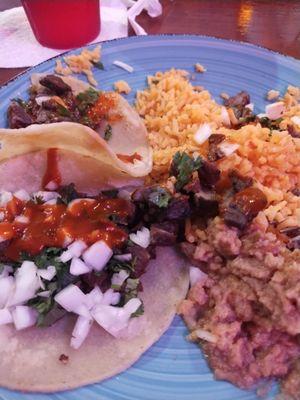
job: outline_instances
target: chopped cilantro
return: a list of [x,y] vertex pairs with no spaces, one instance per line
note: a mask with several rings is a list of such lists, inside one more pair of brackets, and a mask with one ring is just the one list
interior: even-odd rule
[[117,260],[113,258],[111,258],[106,267],[107,271],[111,272],[112,273],[121,272],[119,271],[124,270],[128,272],[129,274],[135,270],[135,264],[136,260],[134,259],[129,262]]
[[144,304],[142,303],[138,309],[137,310],[137,311],[132,314],[131,313],[131,318],[139,317],[140,316],[144,314]]
[[33,261],[36,265],[37,267],[42,269],[46,268],[50,265],[54,265],[56,268],[56,264],[60,263],[60,261],[57,261],[57,257],[61,254],[63,250],[59,248],[53,247],[47,247],[49,248],[44,248],[39,254],[32,256],[25,252],[21,253],[20,262],[27,260]]
[[193,172],[200,168],[202,161],[201,157],[199,156],[195,159],[194,159],[184,152],[183,153],[177,152],[174,156],[172,162],[170,170],[170,175],[174,175],[177,180],[175,186],[177,191],[181,190],[189,181],[191,177]]
[[19,104],[19,105],[25,109],[26,109],[27,105],[27,103],[23,100],[20,98],[14,98],[10,100]]
[[70,183],[69,185],[62,186],[58,189],[58,193],[59,193],[61,197],[58,197],[57,202],[58,200],[58,203],[62,204],[62,203],[67,205],[69,203],[73,200],[77,199],[79,197],[79,193],[76,191],[74,183]]
[[58,110],[59,115],[66,117],[71,117],[71,112],[68,110],[69,109],[60,104],[57,104],[56,106],[57,112]]
[[44,202],[43,198],[41,197],[43,196],[34,196],[32,200],[35,204],[43,204]]
[[107,141],[109,141],[112,135],[112,129],[111,125],[108,124],[105,129],[104,134],[104,139]]
[[160,208],[164,208],[168,206],[169,201],[171,198],[171,194],[165,189],[161,187],[157,187],[149,196],[149,202],[159,207]]
[[267,117],[261,117],[263,118],[259,118],[259,122],[263,128],[264,127],[268,128],[271,130],[280,130],[280,128],[279,126],[283,119],[284,118],[279,118],[275,120],[272,120]]
[[98,69],[103,70],[104,70],[104,66],[102,62],[100,61],[92,61],[93,66]]
[[76,97],[77,104],[79,111],[83,114],[87,111],[89,107],[95,104],[99,97],[99,92],[91,87],[90,88],[83,92],[79,93]]
[[118,189],[113,189],[109,190],[106,190],[102,191],[102,194],[109,198],[117,198],[118,194]]

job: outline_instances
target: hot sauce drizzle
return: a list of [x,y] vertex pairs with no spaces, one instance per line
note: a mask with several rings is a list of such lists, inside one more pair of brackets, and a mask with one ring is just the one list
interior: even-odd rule
[[64,204],[50,205],[44,204],[36,204],[31,201],[23,204],[19,214],[27,218],[28,222],[21,222],[15,221],[9,214],[0,225],[0,236],[4,239],[11,239],[11,242],[4,252],[5,257],[12,260],[18,260],[22,252],[26,252],[32,255],[37,254],[45,247],[63,247],[67,237],[73,240],[80,239],[90,245],[99,240],[103,240],[112,248],[121,246],[128,239],[128,234],[114,223],[108,219],[112,215],[122,218],[127,217],[130,211],[130,205],[126,200],[120,199],[79,199],[72,202],[67,206]]
[[42,182],[42,187],[45,188],[50,182],[54,182],[58,187],[61,183],[61,177],[60,172],[58,166],[58,158],[57,149],[55,148],[49,148],[47,152],[47,164],[45,173]]

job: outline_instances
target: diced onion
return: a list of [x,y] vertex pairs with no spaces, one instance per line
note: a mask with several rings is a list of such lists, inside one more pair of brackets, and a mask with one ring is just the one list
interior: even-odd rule
[[42,291],[37,293],[37,296],[47,298],[49,298],[51,294],[52,293],[48,290],[49,291]]
[[116,286],[121,287],[125,280],[128,278],[129,274],[129,273],[124,270],[122,270],[118,272],[113,274],[112,276],[112,280],[111,281],[113,286]]
[[5,276],[7,277],[2,277],[0,280],[0,308],[2,308],[6,305],[8,300],[13,294],[15,286],[15,281],[13,277],[11,276]]
[[43,102],[50,100],[53,96],[37,96],[35,99],[36,103],[41,106]]
[[210,125],[211,124],[205,123],[203,124],[201,124],[197,130],[194,135],[194,139],[196,143],[200,144],[200,145],[207,141],[207,140],[212,134],[212,129]]
[[50,181],[50,183],[49,181],[45,187],[47,189],[51,191],[53,191],[57,189],[58,188],[58,184],[54,181]]
[[231,124],[230,118],[227,110],[226,107],[222,106],[221,109],[221,115],[223,123],[226,126],[230,126]]
[[125,253],[127,254],[118,255],[114,255],[114,258],[118,260],[119,261],[128,261],[132,260],[132,254],[130,253]]
[[199,268],[192,266],[189,268],[189,272],[190,284],[191,286],[195,285],[198,282],[204,280],[207,278],[207,274],[206,274],[199,269]]
[[24,224],[28,224],[29,222],[29,218],[27,216],[23,215],[20,215],[15,217],[15,222]]
[[32,308],[27,306],[16,306],[12,313],[13,320],[15,327],[17,330],[21,330],[32,326],[35,325],[35,324],[37,320],[38,312]]
[[87,318],[82,316],[79,316],[74,327],[70,344],[72,348],[77,349],[80,347],[86,338],[87,337],[92,325],[93,321],[91,318]]
[[281,117],[285,109],[284,103],[281,100],[280,102],[276,102],[271,104],[269,104],[265,107],[265,111],[268,118],[272,120],[275,120]]
[[9,324],[13,322],[13,318],[11,312],[7,309],[0,309],[0,325],[2,325]]
[[87,294],[86,295],[86,303],[89,309],[101,303],[103,299],[103,294],[98,286],[95,286],[93,290]]
[[108,289],[104,294],[102,299],[101,304],[108,305],[115,305],[119,303],[120,299],[120,293],[112,291],[114,290],[112,289]]
[[7,203],[12,200],[13,196],[11,192],[9,192],[2,190],[4,191],[0,191],[0,206],[6,206]]
[[117,336],[118,332],[123,329],[127,327],[131,314],[135,312],[140,306],[142,302],[138,299],[131,299],[125,306],[121,307],[117,307],[106,305],[101,304],[96,307],[92,310],[92,314],[97,323],[113,336]]
[[208,342],[215,343],[217,342],[217,337],[208,331],[202,329],[198,329],[194,331],[193,330],[193,335],[194,334],[200,339],[204,340]]
[[131,66],[121,61],[116,60],[112,63],[118,67],[123,69],[130,73],[132,73],[134,70],[135,69]]
[[219,144],[219,148],[221,151],[226,157],[229,156],[235,152],[239,147],[240,146],[236,143],[232,143],[224,141],[225,142],[223,142]]
[[56,268],[53,266],[49,266],[45,269],[39,269],[38,271],[38,275],[42,278],[46,280],[51,281],[56,274]]
[[35,297],[36,295],[36,291],[41,287],[39,278],[37,274],[37,267],[33,262],[29,261],[24,261],[20,267],[15,274],[15,289],[13,294],[8,300],[7,305],[10,306],[19,305]]
[[56,205],[57,203],[57,199],[52,199],[47,201],[43,204],[48,205]]
[[68,262],[69,261],[73,258],[73,255],[71,251],[67,250],[65,251],[59,256],[59,260],[64,263]]
[[150,232],[148,228],[144,227],[140,230],[139,230],[135,233],[131,233],[129,236],[130,240],[136,244],[144,248],[146,248],[149,246],[150,242]]
[[84,241],[80,240],[75,240],[73,243],[68,246],[68,250],[75,256],[73,257],[80,257],[86,248],[88,247]]
[[34,193],[32,197],[35,198],[41,198],[41,200],[45,202],[54,199],[56,199],[61,196],[56,192],[52,191],[39,191],[35,193]]
[[291,116],[291,121],[296,125],[299,127],[300,127],[300,116],[293,116],[292,118]]
[[89,313],[85,294],[75,285],[71,284],[65,288],[58,293],[53,299],[62,307],[69,312],[72,312],[82,316],[89,317]]
[[73,256],[72,261],[70,267],[70,273],[75,276],[77,276],[88,273],[91,270],[89,266],[83,262],[80,258],[74,257]]
[[104,241],[101,240],[96,242],[86,250],[85,251],[82,256],[86,264],[92,268],[97,271],[101,271],[105,266],[114,253],[111,249]]
[[247,108],[251,111],[255,110],[254,109],[254,104],[252,103],[248,103],[250,104],[245,105],[245,108]]
[[19,200],[24,201],[26,202],[30,200],[30,197],[27,191],[23,189],[21,189],[15,192],[14,193],[14,197],[18,198]]
[[0,279],[4,277],[6,277],[11,273],[13,272],[13,268],[9,265],[5,265],[4,264],[3,269],[0,275]]

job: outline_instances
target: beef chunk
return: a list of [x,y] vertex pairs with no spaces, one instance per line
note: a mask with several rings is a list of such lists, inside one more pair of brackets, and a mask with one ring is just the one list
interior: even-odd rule
[[60,77],[53,75],[48,75],[46,76],[40,80],[40,84],[51,90],[53,92],[58,95],[62,95],[66,93],[71,91],[71,87],[64,82]]
[[239,174],[238,171],[234,170],[231,170],[228,175],[229,178],[231,182],[233,188],[235,192],[239,192],[253,185],[253,179],[250,177],[245,177]]
[[33,123],[33,121],[31,117],[30,116],[21,105],[14,101],[10,104],[7,114],[8,116],[8,122],[9,128],[14,129],[24,128],[25,127]]
[[218,145],[223,141],[225,140],[225,135],[221,134],[214,134],[209,137],[209,147],[208,154],[207,156],[209,161],[216,161],[224,157],[224,153],[223,152],[219,147]]
[[110,277],[108,273],[106,271],[102,271],[99,275],[94,272],[89,273],[81,276],[82,284],[82,288],[84,292],[89,292],[96,286],[98,286],[103,292],[109,289],[111,285]]
[[260,189],[249,187],[237,193],[236,193],[229,205],[225,211],[224,219],[227,225],[234,226],[240,229],[244,229],[248,223],[254,219],[260,211],[262,211],[267,205],[267,199],[264,193]]
[[296,196],[300,197],[300,188],[299,187],[295,187],[291,192]]
[[223,141],[224,141],[226,137],[224,136],[226,135],[220,134],[212,134],[209,138],[209,144],[219,144]]
[[224,101],[224,105],[227,107],[246,107],[244,106],[250,103],[250,96],[246,91],[242,91],[240,92],[234,96],[230,97]]
[[280,230],[280,233],[282,233],[288,236],[289,237],[294,238],[292,237],[300,236],[300,227],[290,227]]
[[288,249],[292,250],[299,249],[300,249],[300,235],[296,236],[291,239],[290,240],[287,245]]
[[132,200],[136,202],[147,202],[149,197],[153,190],[153,186],[150,186],[146,187],[141,187],[135,190],[132,194]]
[[196,210],[197,215],[203,217],[213,217],[219,214],[219,204],[215,194],[214,192],[201,190],[199,192],[194,195],[194,202]]
[[248,223],[248,219],[245,213],[241,210],[234,204],[230,204],[228,208],[226,210],[224,214],[224,220],[227,225],[232,226],[233,226],[242,230],[246,227]]
[[171,199],[167,208],[165,212],[164,217],[166,220],[181,220],[186,218],[190,216],[191,210],[191,208],[189,202],[189,197],[185,195],[181,195],[181,196]]
[[186,242],[181,242],[179,246],[181,250],[189,260],[192,260],[194,258],[194,254],[196,249],[196,245]]
[[147,249],[137,245],[132,245],[134,246],[129,246],[126,251],[127,252],[131,254],[132,254],[132,258],[135,260],[133,278],[138,278],[142,275],[143,275],[146,270],[151,257]]
[[167,221],[160,223],[152,224],[150,231],[151,239],[151,243],[152,245],[161,246],[166,246],[175,244],[176,242],[178,231],[178,224],[175,222]]
[[198,175],[200,180],[201,186],[208,188],[213,188],[219,180],[220,178],[220,170],[212,163],[208,161],[203,161],[199,169],[198,170]]
[[296,138],[300,138],[300,130],[297,130],[295,126],[290,124],[287,127],[288,132],[292,137]]

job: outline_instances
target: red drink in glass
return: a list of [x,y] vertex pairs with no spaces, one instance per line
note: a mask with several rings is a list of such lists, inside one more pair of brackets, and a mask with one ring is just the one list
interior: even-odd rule
[[43,46],[60,49],[67,49],[81,46],[93,40],[100,33],[100,21],[99,0],[22,0],[22,3],[33,31],[36,38]]

